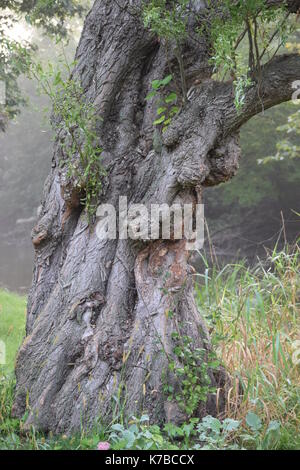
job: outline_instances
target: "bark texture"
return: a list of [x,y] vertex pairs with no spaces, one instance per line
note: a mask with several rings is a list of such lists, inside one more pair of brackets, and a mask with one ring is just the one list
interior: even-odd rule
[[[109,418],[123,407],[128,415],[147,411],[155,422],[167,420],[179,422],[186,418],[175,401],[168,401],[163,389],[165,383],[181,388],[176,378],[168,369],[169,358],[174,358],[172,332],[179,331],[192,338],[194,347],[210,350],[208,332],[194,301],[192,274],[185,240],[175,241],[136,242],[129,240],[102,241],[98,239],[94,225],[89,226],[72,181],[60,163],[65,157],[61,143],[65,136],[58,134],[55,145],[52,169],[45,185],[42,209],[32,236],[36,251],[33,285],[29,296],[26,338],[19,352],[16,368],[17,385],[13,413],[20,418],[28,407],[27,426],[34,425],[43,431],[69,432],[94,425],[95,420]],[[118,207],[119,196],[127,196],[129,203],[150,203],[197,202],[202,187],[219,184],[231,178],[237,171],[240,154],[238,131],[241,125],[260,110],[291,98],[293,80],[300,76],[300,57],[283,55],[266,66],[262,83],[249,89],[243,111],[238,115],[235,109],[232,83],[219,83],[210,79],[209,45],[193,36],[194,20],[190,18],[190,33],[183,47],[183,58],[189,89],[197,81],[188,101],[163,135],[159,146],[154,144],[156,136],[152,124],[156,116],[156,103],[144,99],[151,89],[151,82],[170,73],[170,65],[176,81],[180,84],[180,73],[173,50],[144,28],[137,10],[124,1],[97,0],[86,19],[76,56],[77,64],[73,74],[81,80],[87,100],[94,104],[103,120],[98,125],[99,144],[104,148],[103,164],[107,171],[99,203],[109,202]],[[206,403],[202,403],[197,412],[199,416],[222,411],[225,379],[223,371],[210,372],[212,385],[220,389],[217,395],[210,394]]]

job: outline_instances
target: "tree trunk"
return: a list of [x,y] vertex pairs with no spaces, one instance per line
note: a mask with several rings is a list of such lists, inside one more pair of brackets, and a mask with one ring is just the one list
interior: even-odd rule
[[[19,352],[16,367],[17,385],[13,413],[20,418],[28,410],[26,423],[44,431],[69,432],[93,425],[97,419],[108,419],[123,411],[129,416],[147,412],[153,422],[171,421],[180,423],[188,417],[166,386],[173,386],[175,395],[183,391],[179,378],[169,367],[173,361],[176,368],[184,366],[174,353],[174,332],[191,338],[192,347],[206,351],[203,361],[207,361],[210,349],[208,333],[194,300],[192,275],[186,241],[164,240],[149,241],[117,240],[101,240],[97,237],[96,224],[89,224],[72,181],[60,163],[63,158],[62,136],[57,135],[51,173],[46,182],[40,219],[33,231],[33,241],[36,251],[33,283],[28,302],[26,338]],[[119,196],[127,196],[128,202],[150,204],[198,202],[202,187],[219,184],[231,178],[236,172],[240,155],[238,132],[240,126],[261,109],[261,99],[266,108],[290,98],[292,88],[286,84],[299,72],[299,61],[294,56],[273,61],[265,70],[265,89],[261,84],[259,97],[255,86],[248,92],[242,114],[235,111],[232,83],[213,82],[209,62],[209,44],[195,37],[193,17],[189,22],[189,35],[183,46],[182,55],[190,98],[162,135],[160,148],[153,144],[153,122],[157,116],[155,102],[145,100],[154,79],[160,79],[172,72],[176,83],[180,84],[180,71],[174,50],[144,28],[138,11],[123,1],[97,0],[86,20],[76,57],[77,63],[73,75],[80,78],[87,100],[94,104],[102,121],[96,126],[100,144],[103,149],[103,164],[107,172],[98,203],[110,203],[118,207]],[[207,395],[207,401],[199,401],[193,413],[199,416],[221,412],[224,406],[225,375],[222,369],[209,370],[210,383],[219,391]],[[206,379],[201,377],[199,363],[199,382],[204,388]],[[195,77],[199,80],[191,91]]]

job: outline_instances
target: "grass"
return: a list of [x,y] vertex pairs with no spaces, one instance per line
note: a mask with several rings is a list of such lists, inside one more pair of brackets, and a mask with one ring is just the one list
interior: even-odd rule
[[264,262],[260,261],[254,269],[248,269],[245,263],[225,266],[222,270],[209,269],[208,265],[197,289],[197,298],[199,307],[206,318],[212,330],[212,339],[218,351],[218,355],[225,367],[231,374],[234,384],[228,393],[228,400],[226,416],[245,422],[246,415],[251,410],[258,414],[266,425],[272,420],[278,420],[282,427],[281,448],[300,448],[300,364],[297,365],[295,350],[299,350],[300,328],[300,249],[297,245],[293,250],[286,249],[278,254],[275,249]]
[[5,364],[1,364],[0,360],[0,375],[8,375],[13,372],[15,359],[17,352],[25,333],[26,298],[9,292],[5,290],[0,290],[0,340],[5,346]]
[[113,449],[190,449],[199,447],[199,441],[210,449],[242,448],[249,449],[300,449],[300,369],[299,358],[300,322],[300,246],[277,253],[275,249],[264,261],[260,261],[251,269],[244,263],[228,265],[221,270],[206,264],[205,273],[197,275],[196,298],[201,312],[205,317],[210,328],[215,349],[219,358],[231,375],[233,384],[228,393],[226,414],[219,421],[208,416],[201,424],[193,420],[180,428],[168,425],[163,429],[148,424],[147,417],[132,420],[126,424],[100,425],[87,434],[83,432],[73,436],[45,436],[32,431],[23,433],[22,421],[11,419],[10,412],[13,398],[14,380],[12,373],[16,352],[24,333],[25,298],[0,290],[0,338],[5,341],[7,352],[7,363],[0,371],[0,449],[95,449],[99,441],[109,441]]

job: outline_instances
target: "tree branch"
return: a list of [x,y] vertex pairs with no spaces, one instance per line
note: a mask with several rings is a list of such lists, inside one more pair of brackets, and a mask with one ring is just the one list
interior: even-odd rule
[[267,5],[271,7],[278,7],[285,6],[291,14],[292,13],[296,13],[299,11],[300,7],[300,0],[267,0]]
[[292,95],[295,90],[292,86],[295,81],[300,79],[300,55],[296,54],[291,54],[287,55],[280,55],[269,62],[262,67],[262,75],[260,83],[252,87],[246,92],[245,103],[240,113],[237,112],[233,104],[229,107],[232,109],[225,111],[228,118],[225,123],[227,130],[227,134],[238,129],[253,116],[259,114],[263,109],[267,109],[292,99]]

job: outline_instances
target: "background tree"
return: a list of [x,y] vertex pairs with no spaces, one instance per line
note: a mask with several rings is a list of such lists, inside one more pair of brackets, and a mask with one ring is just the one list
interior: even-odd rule
[[29,70],[32,51],[36,50],[36,45],[30,41],[16,38],[17,25],[23,20],[33,26],[42,27],[47,34],[54,36],[58,38],[66,37],[68,30],[66,20],[84,12],[83,2],[77,2],[76,0],[56,1],[46,2],[42,0],[32,0],[24,1],[6,0],[1,2],[0,11],[0,82],[5,85],[5,102],[0,104],[0,130],[4,131],[8,120],[12,118],[19,112],[20,106],[25,103],[18,84],[18,77]]
[[[279,150],[286,146],[286,140],[281,141],[282,134],[276,129],[285,127],[287,121],[296,108],[292,103],[284,103],[254,117],[242,128],[241,139],[242,157],[239,170],[235,178],[228,182],[205,191],[204,199],[210,238],[207,236],[206,244],[210,259],[209,241],[213,246],[213,261],[220,263],[238,261],[245,257],[250,264],[257,261],[257,256],[265,257],[267,247],[272,250],[275,244],[279,247],[283,246],[286,241],[293,243],[299,234],[299,220],[296,214],[299,210],[300,192],[300,171],[298,158],[288,158],[287,151],[284,156]],[[285,135],[294,150],[299,146],[299,136],[296,131]]]
[[[236,173],[240,152],[238,139],[240,127],[261,110],[291,99],[293,82],[300,74],[300,57],[296,54],[274,56],[270,50],[274,38],[278,33],[282,44],[282,29],[289,14],[298,12],[299,2],[260,1],[235,2],[179,2],[151,1],[144,6],[141,2],[95,2],[87,18],[76,56],[77,64],[72,74],[63,103],[73,102],[72,86],[78,82],[83,95],[78,101],[81,110],[80,119],[88,115],[86,107],[96,109],[94,148],[101,149],[101,168],[95,164],[93,149],[92,172],[85,172],[89,162],[81,157],[86,141],[75,121],[73,112],[66,117],[64,105],[53,119],[57,132],[52,170],[46,183],[40,219],[33,231],[33,241],[36,251],[34,279],[28,305],[27,336],[19,353],[16,370],[17,384],[14,414],[20,417],[28,408],[27,426],[34,423],[38,428],[58,432],[89,426],[99,417],[109,417],[121,407],[129,414],[147,410],[153,420],[183,421],[188,416],[213,413],[222,408],[224,389],[224,373],[213,360],[206,328],[195,306],[186,240],[176,241],[158,240],[154,242],[124,240],[100,241],[97,237],[92,213],[87,213],[82,201],[118,203],[119,196],[127,195],[129,203],[139,202],[146,203],[200,202],[202,188],[218,184],[229,179]],[[248,37],[249,53],[247,67],[238,60],[236,51],[243,37]],[[261,26],[265,36],[277,18],[278,23],[263,44],[257,39]],[[223,82],[213,75],[215,66],[224,77]],[[157,108],[157,98],[164,102],[163,110]],[[91,183],[101,181],[101,188]]]

